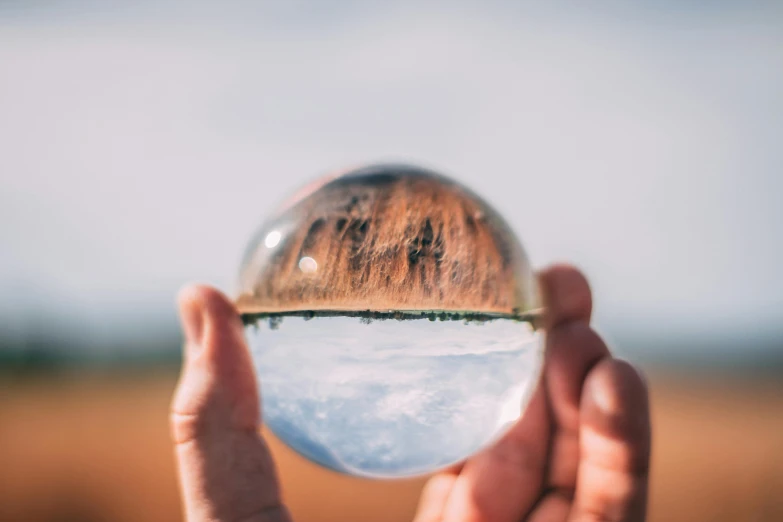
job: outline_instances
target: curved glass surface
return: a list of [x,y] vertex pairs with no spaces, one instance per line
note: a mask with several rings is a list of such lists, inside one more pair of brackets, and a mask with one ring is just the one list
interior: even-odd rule
[[240,273],[240,293],[236,304],[242,315],[261,389],[264,421],[283,442],[312,461],[339,472],[375,478],[393,478],[428,473],[466,458],[495,441],[521,414],[537,382],[543,359],[541,336],[532,326],[539,311],[534,276],[524,251],[508,225],[495,210],[464,186],[430,171],[406,166],[384,165],[363,168],[316,182],[303,190],[263,225],[249,245]]

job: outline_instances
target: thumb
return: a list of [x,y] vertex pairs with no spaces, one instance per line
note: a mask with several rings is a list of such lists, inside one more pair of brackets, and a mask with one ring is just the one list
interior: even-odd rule
[[186,340],[184,366],[171,408],[171,427],[186,518],[188,522],[214,521],[235,522],[289,521],[288,513],[282,505],[273,462],[267,446],[258,431],[260,420],[260,401],[251,360],[245,344],[241,321],[231,302],[219,292],[207,287],[189,287],[182,291],[179,298],[180,313]]

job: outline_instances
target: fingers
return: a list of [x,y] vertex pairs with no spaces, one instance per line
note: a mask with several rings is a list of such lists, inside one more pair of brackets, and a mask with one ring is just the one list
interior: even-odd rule
[[273,463],[266,445],[258,433],[260,418],[259,396],[250,358],[244,342],[242,324],[232,304],[221,293],[206,287],[192,287],[183,291],[179,299],[181,319],[186,338],[185,361],[179,384],[172,404],[171,423],[186,517],[189,522],[205,521],[250,522],[288,520],[288,515],[282,506]]
[[470,521],[514,522],[522,519],[536,501],[541,487],[546,464],[549,429],[546,400],[543,392],[543,388],[539,387],[521,420],[495,444],[467,461],[455,481],[443,509],[443,522]]
[[[439,508],[443,510],[442,520],[501,521],[520,521],[538,501],[547,466],[551,419],[545,384],[541,383],[524,416],[496,445],[468,460],[457,478],[438,478],[436,493],[425,491],[420,504],[420,513],[437,513]],[[556,265],[542,272],[539,277],[546,312],[544,324],[548,331],[548,353],[555,343],[556,362],[562,375],[556,380],[576,378],[581,384],[594,358],[607,354],[602,343],[589,339],[586,350],[570,349],[584,342],[592,307],[590,290],[585,278],[574,268],[564,265]],[[573,417],[578,420],[579,388],[566,390],[573,403]],[[576,425],[574,425],[574,464],[571,468],[576,468]],[[581,329],[570,329],[571,325],[583,325]],[[451,489],[445,494],[448,485]]]
[[531,520],[564,520],[570,506],[570,521],[616,521],[630,522],[644,519],[647,489],[647,471],[650,449],[650,429],[646,387],[637,371],[625,362],[614,360],[604,342],[588,325],[592,303],[587,282],[575,269],[560,265],[542,272],[541,283],[547,314],[547,361],[545,379],[553,425],[550,462],[546,484],[550,492],[535,508]]
[[604,342],[589,326],[592,304],[591,292],[585,277],[574,268],[566,265],[556,265],[542,272],[540,279],[548,322],[545,373],[544,379],[553,423],[552,440],[550,450],[550,462],[546,484],[550,488],[563,488],[568,494],[575,486],[579,453],[578,436],[580,413],[580,403],[584,382],[591,369],[610,354]]
[[531,513],[525,520],[525,522],[566,522],[570,513],[572,501],[571,497],[567,492],[553,491],[542,498]]
[[[467,461],[459,476],[442,474],[422,496],[419,521],[440,520],[446,521],[521,520],[525,514],[534,522],[573,521],[612,521],[633,522],[644,519],[650,446],[649,411],[646,388],[639,374],[627,363],[612,359],[604,341],[588,326],[593,305],[590,290],[584,277],[573,268],[559,264],[543,271],[540,280],[546,311],[544,322],[547,332],[546,365],[543,382],[524,417],[498,444]],[[442,518],[436,517],[439,509],[443,510]],[[539,497],[544,487],[548,494]]]
[[581,415],[579,440],[580,460],[574,501],[570,520],[582,522],[602,521],[635,522],[644,520],[646,508],[650,451],[650,424],[647,388],[640,374],[629,364],[621,360],[607,359],[597,365],[587,377],[580,411]]
[[547,362],[545,380],[553,423],[550,464],[546,482],[548,487],[571,489],[575,486],[579,452],[578,439],[580,420],[580,403],[586,378],[595,365],[610,356],[606,345],[587,323],[575,322],[560,325],[547,334]]
[[194,438],[203,438],[216,430],[222,433],[226,427],[249,430],[256,430],[260,421],[259,399],[251,362],[244,341],[241,322],[232,304],[216,290],[206,287],[191,287],[183,290],[179,297],[180,314],[185,338],[184,366],[172,408],[174,417],[173,432],[176,442],[185,442]]
[[422,491],[419,502],[416,515],[413,522],[440,522],[446,505],[458,476],[456,472],[449,470],[437,474],[428,480]]
[[590,289],[586,279],[580,272],[573,267],[563,264],[558,264],[548,267],[539,274],[539,284],[541,289],[545,310],[544,325],[546,330],[549,331],[561,324],[576,321],[589,322],[592,310],[592,298]]

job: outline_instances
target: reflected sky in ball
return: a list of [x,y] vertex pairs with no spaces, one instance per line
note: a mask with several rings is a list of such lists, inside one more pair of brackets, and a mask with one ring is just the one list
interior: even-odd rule
[[275,434],[297,452],[323,466],[347,474],[383,478],[411,476],[430,472],[461,460],[494,441],[521,414],[538,379],[542,360],[540,337],[527,323],[504,319],[481,323],[467,323],[460,321],[398,320],[364,321],[348,317],[304,319],[289,316],[273,329],[266,321],[247,327],[247,336],[261,387],[264,421]]

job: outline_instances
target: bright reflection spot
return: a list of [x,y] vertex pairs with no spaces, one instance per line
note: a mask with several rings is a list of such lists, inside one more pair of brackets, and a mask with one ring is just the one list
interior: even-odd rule
[[309,257],[304,257],[300,259],[300,260],[298,265],[301,271],[305,273],[312,273],[316,272],[318,267],[317,262],[313,258]]
[[267,248],[273,248],[279,244],[281,237],[281,233],[275,230],[269,233],[266,237],[264,243]]

